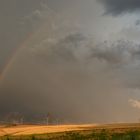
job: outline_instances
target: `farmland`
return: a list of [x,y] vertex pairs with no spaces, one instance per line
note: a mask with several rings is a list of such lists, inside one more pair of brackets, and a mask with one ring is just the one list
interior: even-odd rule
[[55,126],[35,125],[31,125],[3,126],[0,127],[0,140],[140,140],[140,124],[114,124],[98,125],[92,124],[94,125],[61,125]]

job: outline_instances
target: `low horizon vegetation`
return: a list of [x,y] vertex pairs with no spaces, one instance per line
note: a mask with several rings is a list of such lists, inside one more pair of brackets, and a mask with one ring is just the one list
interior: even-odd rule
[[128,130],[120,129],[119,130],[115,129],[110,130],[106,129],[96,129],[94,130],[87,130],[77,131],[63,132],[59,133],[41,134],[28,135],[22,136],[18,136],[6,135],[0,138],[0,140],[140,140],[140,129],[132,129]]

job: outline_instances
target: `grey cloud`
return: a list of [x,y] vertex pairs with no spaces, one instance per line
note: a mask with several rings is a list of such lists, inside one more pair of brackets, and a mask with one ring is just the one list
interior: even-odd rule
[[[127,87],[134,89],[139,87],[140,79],[139,75],[140,63],[140,45],[130,41],[124,40],[114,41],[106,41],[98,44],[91,36],[85,35],[85,30],[81,32],[73,26],[75,25],[74,20],[63,19],[63,18],[57,19],[51,14],[47,12],[46,8],[39,5],[36,0],[32,0],[33,4],[35,1],[35,7],[28,11],[27,14],[23,13],[15,13],[20,15],[20,22],[22,22],[22,29],[28,33],[35,30],[35,33],[25,45],[15,58],[15,60],[6,75],[0,88],[0,104],[1,116],[10,112],[19,112],[26,116],[28,121],[34,121],[33,116],[37,114],[43,115],[49,113],[63,121],[78,122],[82,123],[97,122],[108,122],[116,120],[119,121],[128,121],[133,119],[136,114],[132,116],[130,115],[131,111],[127,104],[129,98],[126,89]],[[88,1],[82,0],[84,5]],[[76,5],[74,13],[78,10]],[[49,21],[54,17],[54,22]],[[90,6],[91,4],[94,1],[90,0]],[[24,38],[28,34],[23,34]],[[77,0],[78,7],[80,3]],[[22,4],[26,1],[22,0]],[[88,3],[85,7],[89,7]],[[20,31],[16,31],[18,35]],[[66,14],[64,18],[69,15]],[[71,1],[68,2],[72,5]],[[81,14],[80,10],[78,15]],[[37,30],[40,25],[42,26]],[[73,18],[73,14],[69,14],[71,15]],[[102,118],[103,114],[105,118]],[[84,9],[82,5],[81,8]],[[55,1],[53,1],[54,5]],[[98,24],[98,17],[97,22]]]
[[[140,44],[135,43],[132,41],[123,40],[113,41],[115,42],[104,41],[103,43],[95,44],[91,43],[92,41],[91,42],[92,39],[87,36],[82,35],[84,34],[78,33],[67,34],[64,38],[57,39],[55,43],[53,42],[51,46],[47,49],[51,50],[51,56],[50,60],[54,60],[51,58],[56,58],[56,60],[60,60],[57,58],[60,58],[65,61],[68,59],[66,58],[70,58],[76,61],[76,59],[79,60],[83,61],[83,58],[85,62],[90,61],[95,58],[101,60],[105,61],[113,65],[121,64],[130,63],[131,60],[140,59],[139,55],[140,53]],[[44,43],[43,46],[47,46],[47,41],[45,45]],[[47,55],[46,53],[43,55]]]
[[[90,64],[86,65],[86,58],[90,50],[88,39],[80,33],[73,33],[67,35],[62,38],[59,38],[54,41],[50,42],[43,43],[39,43],[40,45],[35,48],[32,48],[36,50],[31,52],[29,46],[26,48],[28,53],[24,53],[16,61],[5,79],[5,81],[1,90],[1,99],[0,106],[5,110],[1,114],[14,111],[19,112],[23,112],[29,121],[35,114],[41,114],[49,112],[58,117],[64,120],[66,119],[71,122],[89,122],[93,120],[93,118],[98,121],[100,121],[94,114],[94,113],[98,107],[98,102],[94,100],[94,96],[98,100],[102,94],[103,90],[108,94],[110,94],[114,88],[117,90],[115,86],[115,80],[112,81],[110,70],[106,70],[106,74],[104,74],[105,70],[103,71],[105,64],[99,62],[94,59]],[[97,113],[102,115],[102,110]],[[90,106],[92,106],[92,114],[91,111]],[[101,89],[99,85],[103,86]],[[91,115],[86,116],[87,113]],[[8,102],[8,105],[4,104]],[[107,96],[105,94],[102,96]],[[85,51],[87,47],[87,51]]]
[[120,79],[124,84],[123,84],[125,87],[138,88],[139,86],[140,77],[136,75],[139,75],[139,70],[138,70],[140,66],[139,59],[140,61],[140,44],[132,41],[123,40],[113,41],[115,42],[106,41],[102,43],[96,44],[93,43],[91,38],[80,33],[74,33],[66,35],[62,38],[52,39],[51,41],[47,40],[42,42],[37,48],[33,48],[37,51],[33,51],[34,55],[38,56],[38,60],[39,59],[45,63],[48,64],[60,65],[60,66],[64,65],[70,67],[68,66],[73,66],[78,65],[80,68],[81,66],[85,69],[89,69],[88,68],[92,70],[96,68],[92,67],[92,65],[94,65],[98,68],[99,66],[99,69],[107,69],[112,72],[110,73],[116,73]]
[[27,29],[27,32],[32,31],[34,31],[40,27],[42,23],[44,23],[47,19],[49,23],[51,19],[49,18],[53,16],[54,16],[55,12],[53,12],[53,10],[49,8],[47,4],[45,3],[41,3],[44,1],[40,1],[38,9],[36,9],[31,12],[27,15],[23,16],[20,20],[21,30],[22,28],[25,32]]
[[[132,66],[132,61],[136,63],[139,61],[139,45],[132,42],[123,40],[110,43],[108,41],[98,44],[93,43],[91,38],[79,32],[71,32],[53,38],[47,38],[32,46],[28,45],[16,61],[5,79],[5,82],[2,89],[0,107],[4,108],[4,112],[1,113],[16,111],[17,112],[23,112],[29,121],[35,114],[43,114],[49,112],[60,119],[72,122],[90,122],[94,121],[99,122],[106,122],[114,119],[117,114],[113,115],[111,105],[115,103],[117,106],[115,111],[119,111],[117,101],[122,109],[124,102],[120,96],[127,95],[125,89],[128,85],[131,89],[133,84],[138,88],[137,84],[140,78],[137,72],[137,76],[133,80],[129,80],[139,66]],[[107,109],[107,114],[100,118],[101,117]],[[9,102],[9,104],[5,106],[5,102]],[[126,116],[122,113],[120,116]],[[107,101],[109,97],[110,102]],[[133,67],[133,69],[129,68]]]
[[138,26],[140,25],[140,20],[138,20],[140,19],[136,20],[135,25]]
[[107,14],[118,15],[124,13],[128,13],[135,12],[140,10],[140,1],[138,0],[98,0],[104,4],[106,11]]
[[96,60],[98,61],[98,65],[101,65],[102,68],[105,67],[120,76],[121,81],[124,83],[124,86],[134,88],[139,88],[139,84],[138,84],[140,80],[139,74],[140,62],[139,64],[140,56],[140,44],[132,41],[123,40],[120,40],[112,42],[106,41],[102,43],[96,44],[91,43],[90,38],[79,33],[77,34],[71,34],[62,39],[58,40],[56,44],[52,46],[50,55],[43,55],[48,57],[46,59],[50,60],[58,64],[58,61],[60,64],[65,61],[65,64],[74,63],[83,65],[85,67],[89,67]]
[[105,42],[98,45],[96,46],[98,47],[93,48],[93,55],[91,56],[108,61],[110,63],[115,65],[116,64],[121,64],[130,63],[131,60],[136,58],[139,55],[140,51],[140,45],[133,42],[132,41],[118,40],[119,41],[114,41],[113,43],[106,41]]

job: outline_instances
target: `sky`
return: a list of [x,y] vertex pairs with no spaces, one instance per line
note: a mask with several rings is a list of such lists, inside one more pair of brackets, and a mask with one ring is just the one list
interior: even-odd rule
[[0,81],[0,116],[1,120],[10,113],[17,112],[25,116],[25,121],[32,121],[36,118],[42,120],[41,116],[45,115],[49,113],[56,120],[60,120],[60,122],[75,123],[102,123],[125,122],[138,122],[140,117],[140,43],[139,39],[140,31],[140,4],[139,0],[85,0],[48,0],[0,0],[0,7]]

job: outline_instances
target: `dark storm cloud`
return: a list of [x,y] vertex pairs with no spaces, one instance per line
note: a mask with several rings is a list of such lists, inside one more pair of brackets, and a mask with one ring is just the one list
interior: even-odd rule
[[[50,43],[47,38],[45,43],[41,43],[37,44],[37,48],[33,48],[33,52],[26,55],[27,56],[22,58],[22,63],[19,58],[14,66],[10,71],[9,76],[5,79],[6,81],[1,91],[1,97],[0,108],[5,111],[0,113],[2,114],[14,111],[21,112],[26,116],[29,121],[35,114],[41,114],[49,112],[55,116],[57,116],[65,121],[65,119],[71,122],[89,122],[93,120],[93,118],[98,121],[98,117],[93,115],[98,106],[97,100],[93,102],[93,97],[100,100],[100,96],[106,96],[106,94],[102,95],[102,92],[105,91],[109,94],[111,94],[112,88],[115,86],[111,84],[115,82],[109,77],[110,73],[109,69],[103,71],[100,67],[104,68],[104,64],[100,60],[96,62],[96,59],[98,59],[98,54],[91,56],[93,52],[92,50],[93,44],[90,44],[88,37],[84,36],[82,33],[68,33],[62,38],[58,38]],[[92,57],[88,63],[87,62],[90,56]],[[99,111],[97,116],[101,114],[101,111]],[[91,114],[90,105],[93,111]],[[100,84],[102,88],[98,88]],[[24,73],[22,69],[22,68],[24,68]],[[88,116],[85,114],[90,114]],[[106,71],[106,74],[103,72]]]
[[138,26],[140,25],[140,20],[138,20],[140,19],[136,20],[135,25]]
[[73,33],[65,36],[64,38],[56,40],[56,43],[51,46],[50,49],[52,53],[52,54],[46,56],[51,57],[50,60],[54,60],[58,62],[59,60],[68,62],[67,61],[69,60],[78,61],[78,57],[80,60],[84,60],[79,58],[81,58],[82,58],[83,56],[85,62],[92,61],[92,59],[98,59],[101,61],[105,61],[110,64],[112,65],[116,65],[120,64],[129,63],[130,60],[135,59],[140,59],[139,55],[140,53],[140,44],[136,43],[132,42],[134,41],[122,40],[118,40],[113,42],[105,41],[102,43],[97,44],[95,45],[91,43],[90,38],[87,37],[89,36],[85,36],[81,33]]
[[124,13],[131,12],[135,12],[140,10],[140,1],[138,0],[98,0],[101,2],[105,5],[106,11],[107,14],[118,15]]
[[[139,88],[140,78],[140,44],[125,40],[109,41],[102,42],[101,38],[99,43],[86,33],[75,26],[75,21],[73,17],[77,19],[83,16],[90,4],[93,10],[92,0],[87,1],[83,0],[77,0],[77,5],[73,11],[73,4],[76,5],[74,0],[71,1],[67,0],[49,0],[48,1],[55,10],[61,9],[63,14],[56,18],[53,14],[48,18],[49,9],[43,9],[47,6],[42,6],[41,2],[46,2],[47,0],[42,1],[43,0],[2,0],[0,3],[1,26],[0,26],[2,38],[1,40],[0,57],[7,57],[10,52],[11,54],[11,48],[15,48],[19,44],[27,37],[29,33],[35,32],[31,38],[25,43],[23,48],[19,51],[7,72],[0,87],[0,116],[8,115],[11,112],[18,112],[23,114],[28,121],[34,121],[34,117],[36,114],[45,115],[49,112],[58,119],[62,120],[63,123],[66,120],[70,122],[105,122],[115,120],[121,121],[133,118],[130,114],[128,105],[124,103],[126,98],[128,98],[125,88]],[[95,23],[98,24],[98,18],[91,9]],[[89,30],[96,28],[95,24],[89,27]],[[85,14],[87,18],[85,18],[90,20],[89,14]],[[109,19],[106,24],[112,24]],[[67,11],[67,6],[70,6],[69,11]],[[68,15],[72,16],[72,18],[68,19]],[[85,10],[83,6],[87,3]],[[102,28],[99,32],[103,33]],[[1,52],[4,48],[5,53]],[[122,12],[113,13],[113,14],[122,13]],[[95,4],[95,12],[96,10],[96,2]],[[42,116],[38,119],[42,120]],[[63,16],[66,12],[67,14],[63,17]],[[2,44],[4,40],[5,45]],[[74,16],[78,13],[78,16]],[[96,32],[93,32],[96,36]],[[6,51],[10,49],[8,53]]]
[[97,57],[98,59],[107,61],[107,62],[112,64],[112,65],[128,63],[131,59],[135,59],[137,57],[138,60],[140,58],[138,58],[140,51],[140,45],[135,43],[131,41],[123,40],[124,39],[116,41],[115,41],[111,43],[107,41],[104,42],[98,45],[92,49],[92,55],[93,57]]
[[[132,68],[132,62],[139,62],[140,58],[139,56],[140,50],[139,44],[136,44],[130,41],[121,40],[111,43],[107,41],[96,45],[92,43],[92,39],[82,33],[76,32],[63,34],[63,37],[58,35],[56,38],[48,39],[48,36],[45,41],[44,39],[32,46],[27,46],[26,51],[18,58],[5,79],[5,82],[1,90],[0,107],[1,111],[3,109],[2,115],[13,111],[18,112],[22,112],[28,121],[34,121],[33,116],[37,114],[46,114],[49,112],[57,118],[61,118],[61,120],[65,120],[72,122],[90,122],[94,121],[101,122],[109,121],[113,117],[110,105],[118,101],[116,98],[123,99],[118,97],[124,93],[123,88],[128,87],[133,87],[138,88],[140,83],[139,70],[139,63]],[[108,108],[110,111],[104,115],[104,118],[100,118]],[[136,74],[135,79],[130,76]],[[109,113],[110,118],[107,117]],[[108,97],[110,101],[108,103]]]
[[[48,59],[52,62],[53,61],[56,63],[60,62],[64,61],[62,62],[67,62],[76,61],[77,57],[76,55],[76,51],[81,49],[82,44],[85,44],[86,39],[85,35],[84,37],[81,33],[73,33],[66,35],[64,38],[60,39],[57,40],[56,44],[52,45],[50,48],[50,49],[52,53],[50,54],[48,53],[50,58]],[[45,55],[46,57],[46,54]]]
[[[121,75],[120,79],[125,82],[123,86],[135,88],[139,88],[139,84],[140,78],[139,76],[137,76],[139,72],[138,70],[140,66],[139,59],[140,61],[140,44],[132,41],[124,40],[124,39],[111,42],[109,41],[104,41],[103,43],[95,44],[91,43],[91,38],[88,38],[88,36],[85,36],[81,33],[73,33],[65,36],[65,37],[56,39],[53,43],[48,43],[47,41],[36,48],[36,52],[35,55],[40,57],[37,57],[42,60],[48,64],[71,66],[72,64],[72,68],[75,64],[79,65],[83,65],[83,67],[88,67],[97,60],[98,64],[95,64],[96,68],[99,65],[103,65],[104,68],[106,64],[107,69],[108,69],[114,72],[118,70],[120,71],[119,75]],[[47,51],[42,50],[41,48],[45,48],[45,46]],[[135,75],[136,73],[136,77],[132,78],[131,75]],[[125,74],[124,72],[125,69]],[[99,76],[98,74],[97,77]]]

